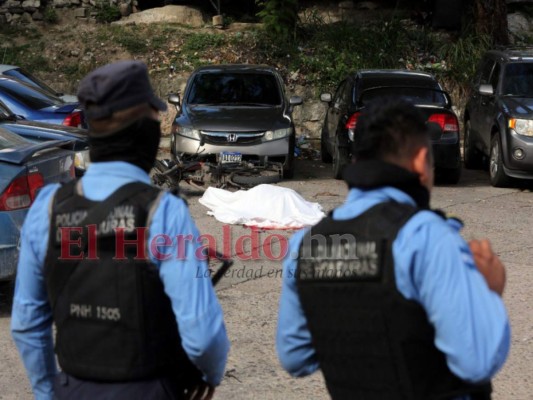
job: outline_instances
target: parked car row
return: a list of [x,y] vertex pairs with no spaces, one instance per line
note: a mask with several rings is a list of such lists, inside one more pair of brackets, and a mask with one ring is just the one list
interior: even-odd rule
[[[488,51],[480,63],[464,113],[464,129],[463,152],[464,166],[468,169],[488,167],[491,185],[504,186],[510,183],[510,178],[533,179],[533,48],[507,49]],[[411,102],[424,113],[428,122],[436,123],[441,130],[432,129],[431,138],[435,161],[436,178],[448,183],[458,183],[461,173],[460,129],[458,119],[452,108],[451,98],[432,74],[422,72],[402,70],[361,70],[348,75],[338,86],[334,94],[322,93],[320,99],[328,105],[321,133],[321,157],[323,162],[332,163],[334,178],[341,179],[344,166],[351,160],[350,150],[357,120],[368,102],[378,97],[401,97]]]
[[49,183],[61,182],[82,175],[89,162],[88,145],[83,114],[75,97],[61,98],[46,85],[17,67],[2,65],[0,69],[0,227],[0,281],[12,280],[15,276],[19,250],[20,230],[24,219],[40,188]]
[[493,186],[506,186],[512,178],[533,179],[533,48],[509,49],[488,51],[482,59],[473,82],[472,93],[467,103],[464,115],[464,162],[466,168],[481,168],[486,166],[488,160],[490,181]]
[[384,97],[401,97],[413,103],[423,114],[428,122],[433,122],[439,125],[440,130],[433,130],[431,138],[434,156],[436,173],[441,179],[451,183],[458,183],[461,172],[460,135],[458,119],[452,109],[452,103],[449,94],[445,92],[432,74],[402,70],[362,70],[350,75],[340,83],[334,95],[327,93],[321,94],[321,100],[327,103],[328,107],[321,133],[321,153],[323,162],[333,162],[333,174],[336,179],[341,179],[343,168],[351,159],[350,149],[354,139],[354,133],[358,117],[364,112],[365,106],[374,99]]

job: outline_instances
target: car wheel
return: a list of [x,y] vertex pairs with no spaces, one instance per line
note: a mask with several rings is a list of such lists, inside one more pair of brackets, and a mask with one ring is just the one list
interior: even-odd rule
[[490,181],[493,187],[502,187],[506,186],[509,182],[509,177],[505,173],[503,169],[503,165],[501,144],[498,132],[491,138],[491,145],[489,163],[489,167]]
[[465,168],[470,169],[480,169],[483,167],[483,163],[482,154],[476,149],[472,140],[471,126],[470,119],[465,122],[463,146],[463,152],[464,162]]
[[340,147],[337,140],[334,147],[333,164],[333,172],[334,178],[339,180],[342,179],[342,173],[345,167],[348,162],[348,152],[346,148]]
[[327,146],[327,142],[326,133],[323,129],[322,131],[321,138],[321,148],[320,146],[321,152],[321,158],[322,162],[327,163],[332,163],[333,159],[333,158],[329,152]]

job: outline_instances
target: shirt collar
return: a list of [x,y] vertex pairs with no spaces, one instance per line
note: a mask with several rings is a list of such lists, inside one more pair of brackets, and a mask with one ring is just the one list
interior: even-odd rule
[[133,164],[121,161],[113,161],[111,162],[94,162],[90,164],[84,176],[92,179],[104,176],[107,176],[139,181],[145,183],[150,184],[151,182],[149,175],[145,171]]

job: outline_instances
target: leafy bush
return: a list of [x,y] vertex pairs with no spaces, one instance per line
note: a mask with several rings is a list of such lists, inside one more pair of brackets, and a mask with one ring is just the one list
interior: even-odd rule
[[43,20],[48,23],[52,24],[56,24],[59,20],[57,12],[55,8],[51,6],[47,6],[44,10],[43,15]]
[[107,2],[102,1],[98,4],[96,13],[97,13],[95,17],[97,22],[102,23],[108,23],[119,20],[121,18],[121,14],[119,8],[115,5],[110,4]]
[[298,0],[257,0],[256,3],[263,8],[257,15],[265,25],[265,28],[268,34],[282,40],[289,40],[294,39],[295,30],[298,18],[297,14],[298,8]]

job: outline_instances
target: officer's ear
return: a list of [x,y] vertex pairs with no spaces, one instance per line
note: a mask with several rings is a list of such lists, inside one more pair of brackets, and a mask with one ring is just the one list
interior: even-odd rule
[[431,151],[431,147],[425,146],[420,146],[414,153],[411,159],[411,171],[419,175],[421,185],[426,187],[428,190],[432,190],[434,178],[433,165],[433,160]]

